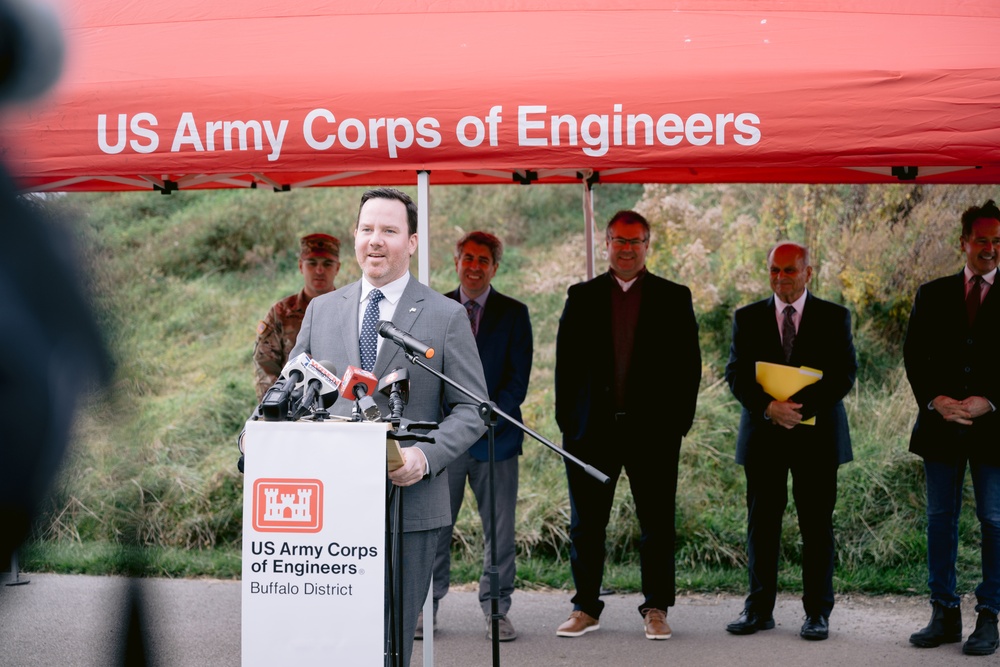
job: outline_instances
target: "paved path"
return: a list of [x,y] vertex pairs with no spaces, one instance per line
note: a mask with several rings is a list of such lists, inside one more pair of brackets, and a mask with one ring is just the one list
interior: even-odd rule
[[[808,665],[846,667],[872,665],[880,667],[1000,664],[1000,655],[984,658],[963,657],[960,643],[922,651],[907,644],[908,635],[925,624],[930,607],[920,598],[840,598],[831,621],[831,638],[824,642],[807,642],[798,637],[802,610],[797,598],[782,595],[775,613],[777,628],[748,637],[734,637],[724,631],[724,625],[739,614],[742,598],[725,595],[693,595],[681,597],[668,616],[675,636],[666,642],[644,640],[635,595],[609,595],[600,630],[575,639],[556,638],[554,629],[568,615],[570,594],[563,592],[516,591],[510,616],[520,635],[516,641],[501,645],[500,664],[521,667],[548,667],[592,665],[639,666],[680,665],[687,667],[724,665],[762,667]],[[119,578],[27,573],[21,576],[31,582],[24,586],[0,586],[0,664],[12,667],[107,667],[122,663],[115,656],[126,626],[120,611],[127,581]],[[145,610],[149,667],[236,667],[240,665],[240,583],[235,581],[154,579],[141,581]],[[452,590],[442,602],[434,644],[436,667],[491,666],[492,654],[474,591]],[[975,624],[971,601],[963,608],[966,635]],[[422,644],[416,643],[412,667],[423,667]]]

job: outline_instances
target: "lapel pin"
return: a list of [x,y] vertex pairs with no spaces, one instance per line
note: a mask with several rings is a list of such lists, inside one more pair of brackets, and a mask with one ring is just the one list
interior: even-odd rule
[[412,312],[416,312],[416,308],[410,308],[409,312],[414,313]]

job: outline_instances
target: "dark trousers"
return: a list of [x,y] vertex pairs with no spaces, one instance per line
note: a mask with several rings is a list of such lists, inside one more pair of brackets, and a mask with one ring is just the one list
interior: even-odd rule
[[623,468],[627,474],[641,530],[639,547],[643,601],[639,609],[655,608],[665,610],[675,604],[675,504],[680,436],[651,435],[649,424],[623,423],[617,425],[612,437],[569,444],[569,451],[582,460],[596,467],[611,478],[611,483],[603,485],[571,462],[566,461],[571,513],[570,535],[571,543],[571,566],[576,592],[572,600],[575,610],[580,610],[598,619],[605,605],[599,598],[606,553],[606,533],[618,478]]
[[787,503],[787,474],[792,473],[793,492],[802,542],[803,605],[806,613],[829,616],[835,603],[832,580],[834,567],[834,538],[832,518],[836,500],[837,467],[835,463],[819,463],[801,456],[788,456],[782,462],[773,457],[765,461],[749,462],[744,466],[747,485],[749,573],[750,592],[745,606],[769,616],[775,606],[782,520]]
[[[403,667],[408,667],[410,663],[417,619],[430,588],[432,570],[434,555],[441,529],[437,528],[423,531],[403,532],[401,545],[403,574],[402,581],[402,644],[401,651]],[[385,612],[386,629],[388,633],[389,615],[394,611],[389,608],[389,587],[393,584],[388,579],[387,571]],[[389,541],[387,536],[387,555]],[[388,646],[388,634],[385,640]]]

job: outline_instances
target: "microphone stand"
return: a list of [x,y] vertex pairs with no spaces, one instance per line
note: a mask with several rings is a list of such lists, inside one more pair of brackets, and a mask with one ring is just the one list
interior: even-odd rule
[[495,430],[498,415],[504,418],[560,456],[578,466],[585,472],[603,484],[608,484],[611,480],[604,473],[567,452],[522,423],[500,410],[493,402],[478,396],[473,392],[420,360],[417,355],[406,346],[399,344],[406,358],[411,363],[421,367],[464,394],[479,404],[479,414],[487,428],[488,448],[488,470],[490,529],[490,566],[488,570],[490,585],[492,659],[493,667],[498,667],[500,663],[499,644],[499,578],[499,570],[497,563],[495,482]]

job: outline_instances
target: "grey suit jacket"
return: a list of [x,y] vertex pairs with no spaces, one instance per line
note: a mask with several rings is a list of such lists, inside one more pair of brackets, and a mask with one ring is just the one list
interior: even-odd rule
[[[441,428],[428,432],[437,442],[415,444],[426,454],[430,476],[404,490],[403,531],[426,530],[448,525],[451,521],[447,479],[441,474],[449,463],[466,450],[485,432],[485,426],[478,414],[478,403],[424,369],[408,363],[401,348],[390,340],[383,340],[372,372],[380,378],[399,366],[408,369],[410,380],[409,401],[402,414],[406,419],[439,422]],[[482,366],[465,309],[456,302],[422,284],[411,276],[393,315],[393,324],[434,348],[437,354],[423,362],[481,397],[488,397]],[[361,286],[359,281],[312,300],[307,308],[291,358],[305,351],[318,360],[332,362],[341,376],[351,366],[360,367],[359,336],[359,309]],[[333,414],[349,416],[354,402],[342,396],[329,410]],[[387,398],[379,393],[374,397],[383,415],[389,415]]]

